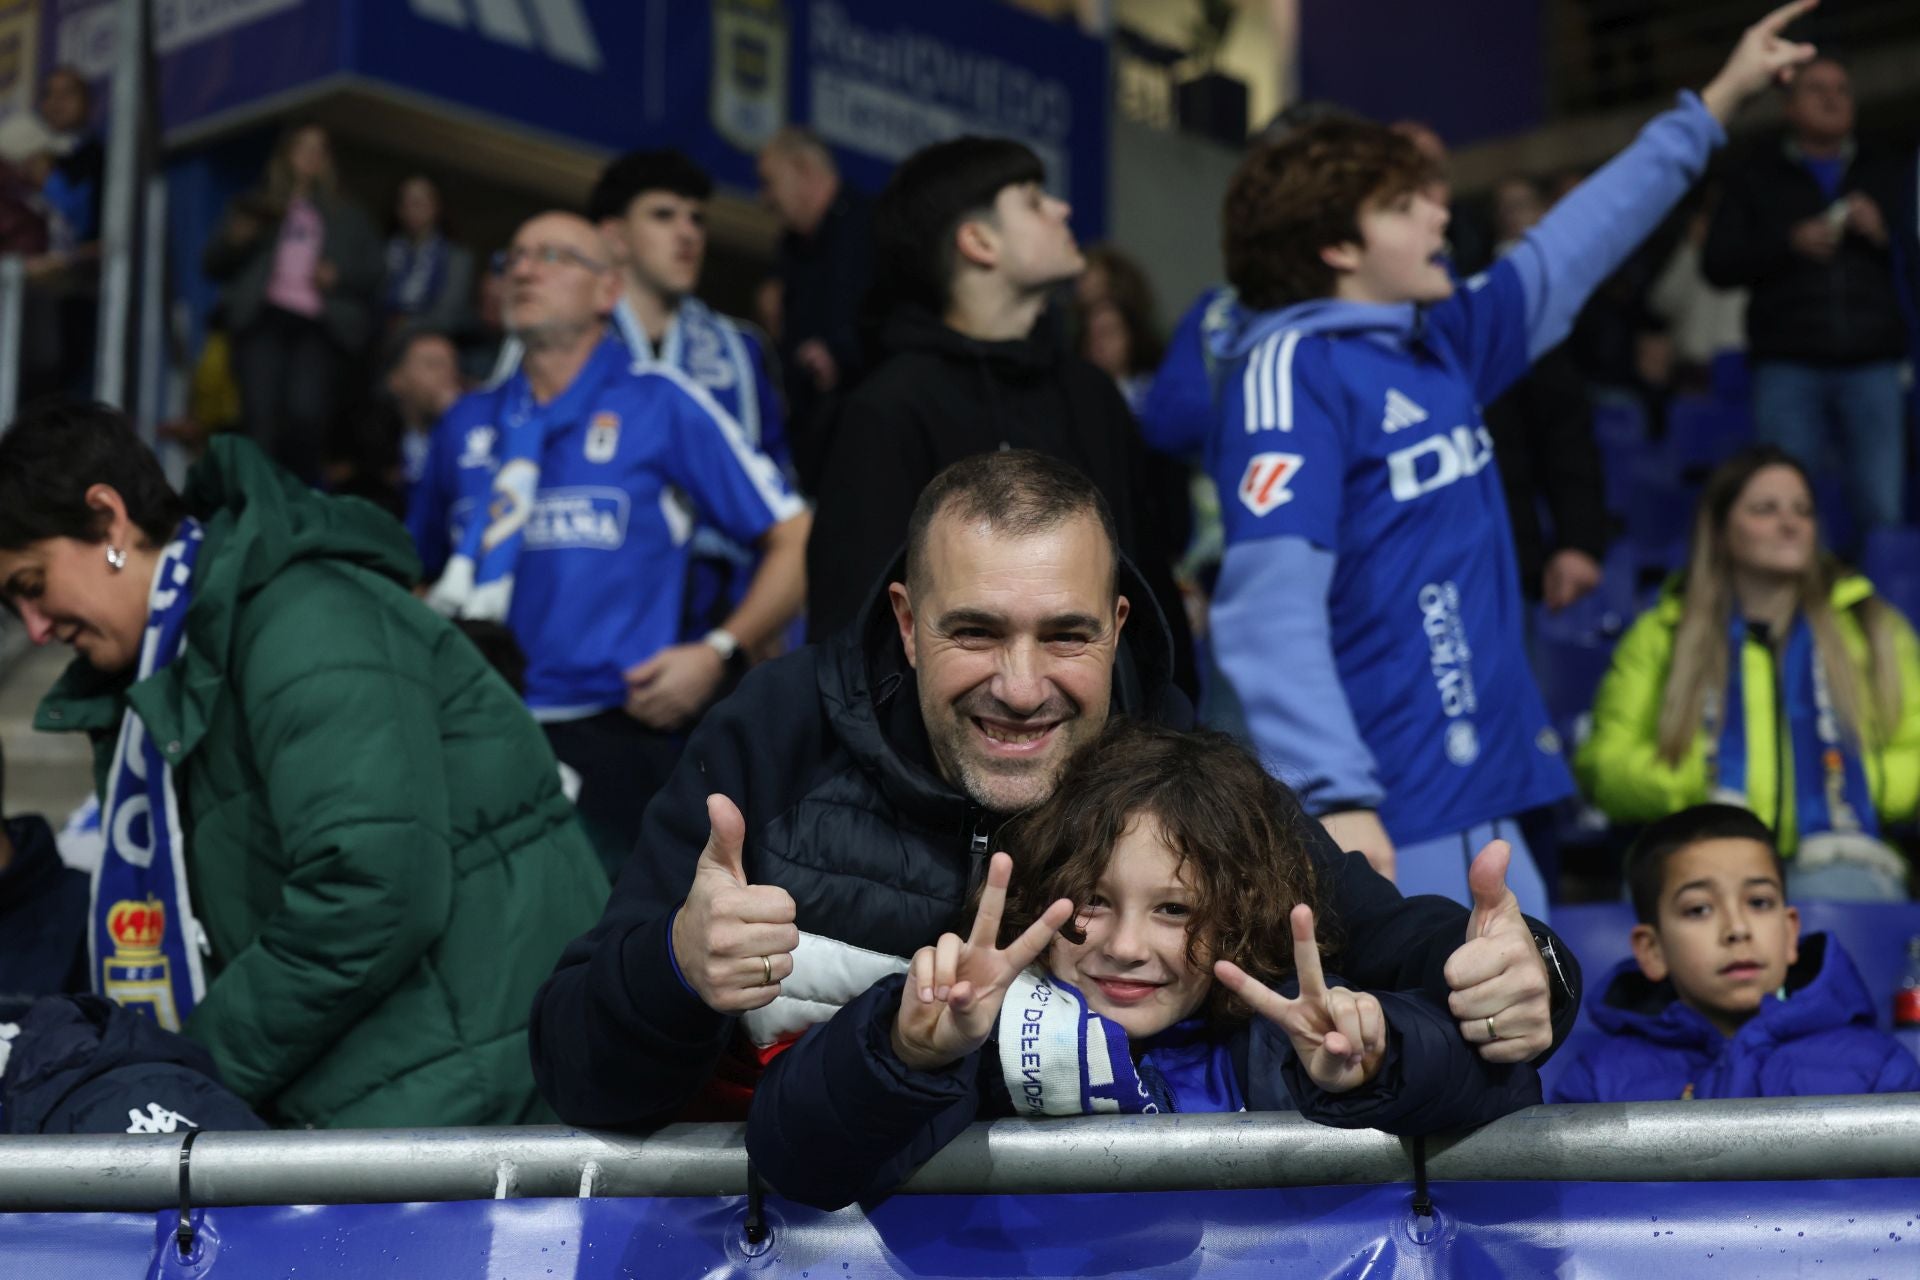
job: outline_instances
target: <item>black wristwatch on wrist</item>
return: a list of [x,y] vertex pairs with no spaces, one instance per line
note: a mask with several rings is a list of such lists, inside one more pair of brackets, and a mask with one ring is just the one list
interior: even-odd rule
[[1553,935],[1530,928],[1530,932],[1545,966],[1550,990],[1550,1015],[1557,1024],[1561,1012],[1575,1004],[1576,996]]

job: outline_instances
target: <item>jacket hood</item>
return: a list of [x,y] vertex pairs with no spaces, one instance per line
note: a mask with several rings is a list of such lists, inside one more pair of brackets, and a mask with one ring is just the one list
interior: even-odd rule
[[403,528],[388,515],[365,501],[320,495],[272,463],[250,440],[223,434],[190,473],[182,496],[189,513],[202,521],[206,536],[194,570],[185,653],[136,687],[131,672],[102,673],[77,657],[42,702],[35,727],[48,731],[108,728],[118,720],[122,699],[135,703],[150,735],[180,748],[166,752],[173,763],[192,749],[221,695],[232,657],[240,606],[291,565],[308,559],[352,563],[408,586],[419,578],[420,564]]
[[983,363],[993,366],[998,373],[1017,379],[1051,376],[1065,354],[1056,316],[1052,311],[1044,312],[1026,337],[1003,341],[982,341],[959,333],[923,307],[906,303],[892,312],[882,327],[881,341],[888,353],[923,352],[970,363]]
[[[1739,1031],[1735,1040],[1788,1041],[1853,1023],[1875,1026],[1874,1006],[1865,985],[1849,956],[1830,933],[1820,932],[1801,937],[1798,959],[1787,974],[1785,1001],[1770,993],[1764,996],[1759,1010]],[[1586,1011],[1596,1027],[1611,1035],[1634,1035],[1661,1045],[1710,1050],[1725,1038],[1706,1018],[1679,1001],[1671,982],[1652,983],[1641,973],[1636,962],[1629,958],[1614,967],[1589,997]]]
[[[932,826],[967,827],[976,815],[975,805],[932,770],[902,754],[902,746],[889,738],[887,724],[894,701],[905,697],[913,704],[912,720],[919,721],[915,674],[904,655],[885,585],[905,578],[905,551],[902,547],[878,581],[860,618],[823,645],[818,668],[820,691],[836,735],[897,808]],[[1127,714],[1177,722],[1184,697],[1172,683],[1173,649],[1170,630],[1150,590],[1132,563],[1122,556],[1118,586],[1132,604],[1128,624],[1123,628],[1115,668],[1111,714]]]
[[1214,355],[1227,361],[1241,357],[1273,334],[1290,330],[1306,335],[1322,333],[1371,333],[1402,344],[1416,337],[1420,323],[1420,311],[1412,302],[1392,304],[1362,303],[1324,297],[1270,311],[1233,310],[1230,324],[1210,338]]

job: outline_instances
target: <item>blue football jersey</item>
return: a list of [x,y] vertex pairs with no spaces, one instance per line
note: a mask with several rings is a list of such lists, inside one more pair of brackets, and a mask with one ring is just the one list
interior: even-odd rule
[[[1571,780],[1526,661],[1521,598],[1501,484],[1481,405],[1523,372],[1528,362],[1524,299],[1517,274],[1503,266],[1429,311],[1323,302],[1272,314],[1221,384],[1223,415],[1209,448],[1209,468],[1220,491],[1227,546],[1216,604],[1216,644],[1242,701],[1256,700],[1260,682],[1299,679],[1299,671],[1261,659],[1261,619],[1315,602],[1241,599],[1235,593],[1260,590],[1262,543],[1299,538],[1336,558],[1326,600],[1327,640],[1352,720],[1378,771],[1381,819],[1396,842],[1421,840],[1547,803],[1572,791]],[[1283,773],[1311,774],[1316,744],[1309,733],[1256,744]]]
[[[609,336],[578,380],[600,379],[575,410],[547,427],[533,512],[527,524],[507,621],[527,655],[526,690],[528,705],[551,719],[618,706],[625,702],[624,672],[678,639],[693,520],[681,495],[692,498],[703,520],[743,544],[753,544],[769,527],[804,510],[775,463],[751,444],[740,426],[704,389],[669,366],[633,371],[620,339]],[[438,426],[408,520],[429,577],[438,575],[471,517],[490,496],[503,413],[525,389],[517,371],[499,385],[461,399]]]

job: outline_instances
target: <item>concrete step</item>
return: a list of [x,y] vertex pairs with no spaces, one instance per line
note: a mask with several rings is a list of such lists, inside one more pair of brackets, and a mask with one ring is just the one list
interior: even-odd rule
[[44,734],[33,731],[32,718],[37,703],[72,658],[72,652],[63,645],[19,649],[17,628],[9,621],[11,634],[0,641],[0,697],[0,752],[5,752],[4,793],[0,800],[6,814],[39,812],[59,827],[69,812],[92,790],[91,749],[85,734]]

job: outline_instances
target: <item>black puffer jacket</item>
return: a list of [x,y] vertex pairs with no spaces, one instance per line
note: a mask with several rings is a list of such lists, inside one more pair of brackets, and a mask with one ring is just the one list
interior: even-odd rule
[[[1751,288],[1747,319],[1750,357],[1837,365],[1906,358],[1908,347],[1890,252],[1849,231],[1831,260],[1820,263],[1793,250],[1788,242],[1793,226],[1826,210],[1833,202],[1782,137],[1762,144],[1730,172],[1703,251],[1703,273],[1715,286]],[[1900,234],[1895,220],[1904,204],[1897,166],[1886,153],[1864,144],[1851,157],[1840,183],[1840,196],[1861,191],[1876,201],[1893,234]]]
[[[680,1118],[697,1098],[721,1105],[695,1114],[743,1116],[763,1048],[825,1019],[951,927],[995,844],[998,822],[940,779],[932,760],[913,682],[884,593],[876,593],[858,628],[749,672],[736,693],[714,707],[695,731],[674,774],[647,809],[638,846],[619,877],[599,926],[570,945],[536,999],[530,1035],[536,1080],[548,1103],[570,1124],[633,1129]],[[781,885],[794,897],[802,942],[780,1000],[738,1020],[709,1010],[678,977],[670,951],[671,921],[709,834],[704,797],[715,791],[732,797],[746,820],[745,870],[750,883]],[[1342,855],[1324,836],[1314,852],[1330,910],[1348,940],[1348,978],[1373,989],[1423,988],[1445,1000],[1444,962],[1465,938],[1467,911],[1444,898],[1404,899],[1357,855]],[[1192,709],[1169,683],[1169,640],[1153,610],[1138,609],[1123,633],[1112,704],[1114,711],[1188,728]],[[1139,579],[1124,566],[1122,593],[1141,600]],[[1572,1003],[1557,1031],[1563,1037],[1577,1005],[1577,970]]]

